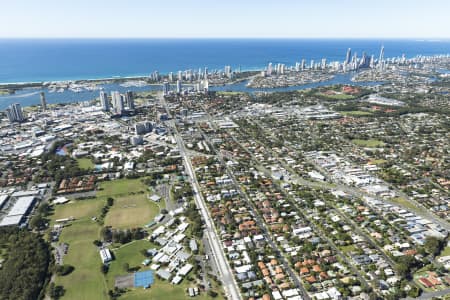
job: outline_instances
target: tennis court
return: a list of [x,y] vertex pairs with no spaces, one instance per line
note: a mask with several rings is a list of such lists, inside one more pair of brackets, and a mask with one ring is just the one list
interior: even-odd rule
[[146,271],[144,271],[135,273],[134,276],[134,286],[137,287],[142,287],[146,288],[152,285],[154,282],[153,272],[150,270]]

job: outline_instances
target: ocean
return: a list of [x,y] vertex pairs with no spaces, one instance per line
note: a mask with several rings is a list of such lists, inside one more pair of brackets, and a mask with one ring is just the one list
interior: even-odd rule
[[168,39],[38,39],[0,39],[0,83],[46,81],[102,78],[118,76],[138,76],[147,75],[156,70],[161,73],[176,72],[180,70],[195,69],[207,67],[211,70],[223,69],[226,64],[236,68],[241,66],[242,70],[250,70],[262,68],[270,62],[277,63],[294,64],[304,58],[308,61],[312,59],[316,61],[326,57],[328,61],[344,60],[348,47],[361,56],[363,51],[378,57],[381,45],[385,45],[385,57],[400,56],[404,54],[408,57],[419,55],[450,54],[450,41],[386,40],[332,39]]
[[[371,39],[0,39],[0,83],[35,82],[137,76],[145,76],[155,71],[162,73],[175,72],[190,69],[196,70],[206,67],[211,71],[222,69],[229,64],[233,69],[250,70],[262,69],[270,62],[291,65],[304,59],[309,63],[311,59],[318,61],[325,57],[329,61],[344,61],[348,47],[361,56],[363,52],[378,57],[382,44],[385,48],[385,57],[400,57],[403,53],[407,57],[422,55],[450,54],[450,40],[434,41],[398,39],[375,40]],[[24,105],[31,105],[39,103],[38,90],[26,90],[15,95],[0,96],[0,110],[9,103],[18,102]],[[92,99],[90,92],[69,94],[65,93],[48,97],[49,103]],[[139,90],[142,88],[133,88],[130,90]]]

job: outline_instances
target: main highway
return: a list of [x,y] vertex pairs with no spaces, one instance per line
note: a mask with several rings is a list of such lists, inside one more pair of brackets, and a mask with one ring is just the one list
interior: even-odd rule
[[[214,254],[212,259],[214,259],[216,264],[219,268],[221,279],[227,298],[233,300],[241,300],[242,298],[240,294],[239,288],[234,278],[232,270],[225,255],[222,245],[210,215],[204,199],[200,191],[200,187],[198,182],[189,156],[184,146],[183,140],[177,129],[171,117],[170,120],[166,122],[171,128],[175,137],[181,155],[183,159],[184,166],[191,183],[193,190],[195,202],[200,211],[203,220],[207,230],[205,231],[208,242],[209,240],[210,247]],[[164,107],[170,118],[170,110],[163,96],[161,94],[160,102]]]

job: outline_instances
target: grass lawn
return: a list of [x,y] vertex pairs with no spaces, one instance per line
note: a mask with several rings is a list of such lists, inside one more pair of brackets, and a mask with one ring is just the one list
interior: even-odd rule
[[69,244],[68,254],[64,258],[64,263],[74,266],[75,270],[70,274],[66,276],[56,276],[55,284],[64,286],[66,291],[63,299],[108,299],[107,295],[106,284],[104,277],[100,271],[101,262],[97,248],[93,245],[92,241],[99,238],[100,226],[87,216],[83,218],[75,221],[70,225],[64,228],[60,237],[60,242],[64,242]]
[[450,254],[450,246],[446,246],[442,252],[441,251],[440,256],[449,256]]
[[373,159],[375,160],[371,160],[370,163],[377,165],[383,164],[387,162],[387,160],[381,159]]
[[355,246],[352,244],[353,245],[349,245],[340,247],[341,251],[347,254],[348,253],[356,250]]
[[86,170],[92,169],[94,168],[94,164],[91,159],[87,158],[78,158],[77,161],[79,168]]
[[[90,219],[94,216],[98,216],[105,203],[106,197],[112,197],[116,200],[105,218],[105,225],[111,225],[117,228],[130,228],[143,225],[151,221],[159,211],[159,207],[154,203],[146,198],[147,187],[137,179],[130,180],[123,179],[102,183],[96,199],[78,200],[62,205],[56,205],[52,221],[73,216],[75,220],[67,225],[63,230],[59,242],[69,244],[68,254],[64,258],[64,263],[74,266],[75,270],[67,276],[56,276],[55,284],[64,286],[66,292],[62,299],[96,299],[105,300],[109,299],[107,292],[114,287],[115,276],[127,273],[123,269],[123,264],[128,263],[130,267],[141,266],[142,270],[150,268],[140,265],[145,258],[141,253],[141,250],[155,247],[155,245],[145,240],[135,241],[120,247],[113,251],[115,259],[111,264],[108,274],[104,276],[100,270],[101,262],[97,247],[93,245],[93,241],[100,238],[101,226]],[[147,290],[140,288],[132,289],[120,298],[123,299],[136,300],[143,299],[190,299],[185,290],[194,284],[185,279],[180,285],[175,286],[167,282],[156,279],[154,286]],[[196,298],[201,300],[212,299],[204,293]],[[214,287],[214,291],[221,292],[220,288]],[[214,299],[224,299],[221,295]],[[135,193],[143,190],[145,193]]]
[[322,93],[319,93],[316,95],[330,99],[339,100],[351,100],[355,99],[355,96],[346,94],[330,94],[330,95]]
[[420,212],[421,210],[421,209],[415,206],[415,205],[404,198],[401,197],[391,198],[392,201],[413,211]]
[[114,227],[115,228],[128,228],[139,227],[149,223],[159,213],[160,207],[155,203],[147,199],[147,186],[142,183],[140,179],[120,179],[118,180],[102,182],[96,196],[102,198],[110,197],[114,198],[114,205],[112,206],[105,219],[105,225]]
[[155,246],[149,242],[145,240],[139,240],[121,246],[119,249],[113,250],[114,256],[114,261],[111,262],[109,271],[107,275],[107,282],[109,290],[114,288],[115,277],[120,275],[124,275],[127,273],[123,268],[124,263],[128,263],[130,268],[140,266],[142,270],[150,268],[142,265],[141,264],[145,257],[141,254],[140,250],[154,248]]
[[[108,288],[112,289],[114,286],[115,277],[119,275],[124,275],[127,273],[123,269],[123,264],[128,263],[130,267],[142,266],[140,270],[147,270],[150,268],[140,265],[145,258],[140,252],[142,249],[159,248],[159,247],[145,240],[140,240],[125,245],[114,251],[115,260],[111,262],[110,269],[107,275],[107,280]],[[165,280],[160,280],[155,277],[155,284],[150,289],[136,288],[132,288],[119,299],[139,300],[142,299],[181,299],[191,299],[186,293],[186,288],[196,285],[184,279],[179,285],[173,285]],[[204,300],[213,298],[207,296],[206,293],[202,293],[201,295],[195,298]],[[220,295],[213,299],[223,299]],[[214,291],[221,291],[217,287]]]
[[6,256],[7,252],[6,247],[4,248],[0,248],[0,261],[5,258],[3,257]]
[[55,211],[52,219],[54,220],[66,218],[73,217],[77,219],[84,217],[89,217],[98,216],[100,209],[104,206],[106,202],[102,199],[87,199],[85,200],[72,200],[71,202],[64,204],[55,206]]
[[118,196],[127,195],[133,192],[136,193],[142,191],[146,192],[147,188],[139,179],[117,179],[119,180],[108,181],[102,182],[98,191],[97,194],[98,197],[113,197]]
[[373,114],[371,112],[363,111],[342,111],[338,113],[342,113],[340,114],[347,116],[352,116],[356,117],[361,116],[369,116]]
[[365,140],[357,139],[353,139],[352,142],[356,145],[360,146],[373,148],[377,147],[381,147],[385,145],[384,142],[378,140],[372,139]]
[[147,198],[147,194],[139,194],[135,195],[131,195],[114,198],[114,204],[108,213],[105,219],[105,225],[114,227],[115,228],[127,228],[140,227],[145,225],[152,221],[155,216],[159,213],[159,208],[157,204]]
[[[148,300],[146,299],[155,300],[165,299],[170,300],[184,300],[193,299],[193,298],[189,297],[186,291],[187,288],[191,287],[195,287],[195,284],[190,282],[185,279],[178,285],[172,285],[171,283],[155,278],[155,283],[151,288],[147,289],[138,288],[129,290],[129,291],[120,297],[120,299],[129,300]],[[214,299],[219,300],[225,299],[220,295],[221,290],[213,289],[220,294],[216,298],[209,297],[206,293],[200,293],[200,295],[194,298],[199,300],[210,300]]]

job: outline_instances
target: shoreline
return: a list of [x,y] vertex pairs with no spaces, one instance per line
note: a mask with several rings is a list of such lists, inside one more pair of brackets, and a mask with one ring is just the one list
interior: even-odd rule
[[46,86],[50,84],[63,83],[69,83],[67,82],[76,83],[82,83],[87,82],[91,83],[100,82],[117,82],[129,80],[136,80],[140,79],[144,80],[148,80],[148,76],[126,76],[122,77],[112,77],[98,78],[76,79],[59,80],[43,81],[34,81],[24,82],[4,83],[0,83],[0,89],[12,88],[16,89],[18,88],[37,87]]
[[[153,86],[157,86],[163,84],[163,82],[149,82],[149,76],[125,76],[123,77],[111,77],[99,78],[81,79],[65,80],[43,81],[18,82],[12,83],[0,83],[0,90],[5,90],[7,89],[13,91],[20,90],[27,88],[39,88],[46,87],[52,84],[71,83],[77,84],[90,83],[94,83],[98,84],[103,83],[119,83],[136,80],[141,80],[146,81],[146,85]],[[210,83],[210,86],[222,86],[234,84],[248,79],[253,76],[250,73],[259,72],[261,71],[248,70],[244,70],[241,74],[249,73],[249,76],[247,77],[241,78],[222,84],[218,84]],[[192,85],[197,82],[183,82],[184,85]],[[160,74],[163,78],[168,76],[168,74]]]

